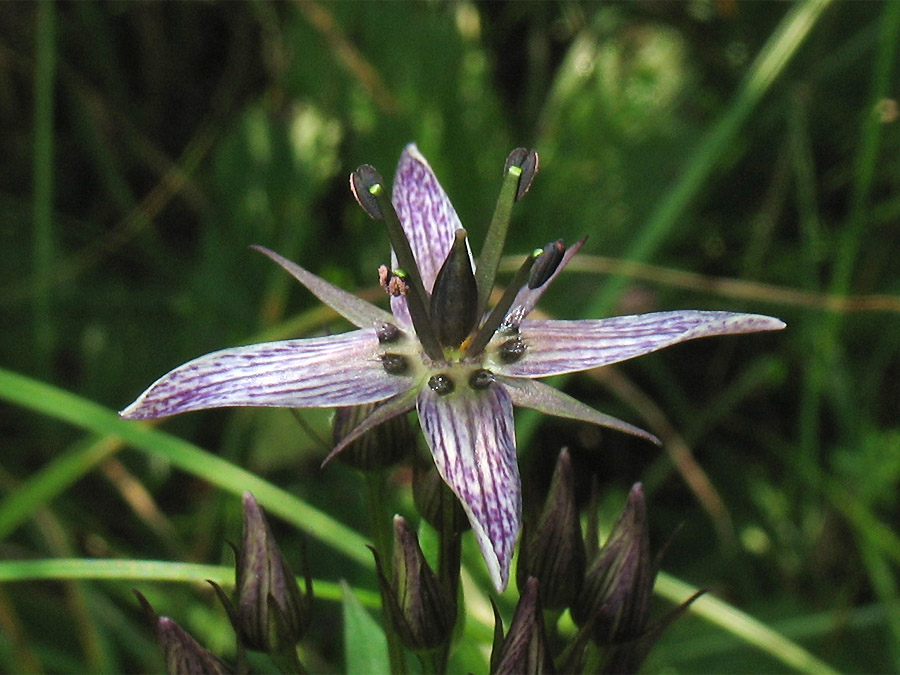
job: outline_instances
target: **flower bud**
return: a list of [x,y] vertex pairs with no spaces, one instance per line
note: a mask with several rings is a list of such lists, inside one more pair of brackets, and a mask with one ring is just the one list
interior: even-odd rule
[[585,572],[585,551],[575,499],[571,459],[568,450],[564,449],[559,456],[543,510],[535,527],[524,527],[517,571],[518,586],[521,592],[528,577],[536,577],[540,583],[542,601],[545,609],[561,609],[572,604],[580,590]]
[[532,577],[525,582],[508,632],[497,654],[492,654],[491,663],[491,672],[497,675],[527,673],[554,673],[553,663],[548,647],[538,590],[539,584],[538,580]]
[[394,517],[394,539],[392,580],[388,583],[379,557],[373,548],[382,597],[387,616],[396,632],[406,646],[415,651],[431,650],[450,640],[455,623],[456,615],[455,601],[442,586],[425,559],[416,536],[403,518],[398,515]]
[[645,630],[649,617],[649,609],[656,572],[650,560],[645,501],[640,483],[632,487],[624,510],[604,545],[597,553],[587,572],[579,598],[572,610],[573,617],[578,625],[590,624],[593,639],[600,645],[610,645],[637,640]]
[[267,652],[284,650],[299,641],[309,623],[312,593],[311,578],[306,574],[306,593],[301,593],[290,567],[277,545],[262,510],[251,493],[245,492],[243,496],[243,527],[242,544],[237,563],[236,596],[236,625],[242,644],[251,649]]
[[[390,467],[408,455],[415,446],[415,439],[407,415],[403,414],[394,417],[375,427],[345,447],[338,456],[339,460],[362,471],[376,470]],[[336,409],[333,425],[333,443],[337,445],[378,407],[381,403],[370,403],[362,405],[341,407]]]
[[172,675],[199,674],[223,674],[232,672],[225,664],[199,643],[173,620],[167,617],[157,615],[150,604],[140,592],[134,591],[155,631],[158,643],[162,649],[166,672]]
[[470,529],[471,525],[458,499],[449,488],[438,473],[433,463],[429,460],[427,465],[417,457],[413,463],[413,497],[416,508],[420,515],[433,527],[440,533],[443,528],[443,520],[445,512],[444,505],[444,500],[450,500],[452,505],[452,532],[459,534]]

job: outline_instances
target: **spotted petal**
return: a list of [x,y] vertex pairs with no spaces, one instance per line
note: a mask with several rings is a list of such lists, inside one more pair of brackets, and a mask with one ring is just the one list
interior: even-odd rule
[[386,373],[378,355],[378,340],[373,329],[363,329],[343,334],[326,337],[272,342],[222,350],[195,359],[175,369],[155,382],[133,403],[120,414],[128,419],[151,419],[201,409],[238,406],[288,407],[325,407],[354,405],[383,400],[413,387],[414,379]]
[[786,327],[782,321],[768,316],[714,311],[686,310],[617,317],[597,320],[566,321],[556,320],[524,320],[519,328],[526,346],[524,356],[512,364],[496,364],[495,372],[514,377],[537,378],[585,370],[622,361],[685,341],[703,337],[777,330]]
[[426,386],[420,393],[417,406],[419,418],[441,477],[458,497],[469,519],[494,584],[498,591],[505,589],[509,576],[509,567],[521,524],[521,486],[516,458],[512,403],[504,387],[495,384],[484,390],[458,389],[447,396],[439,396]]

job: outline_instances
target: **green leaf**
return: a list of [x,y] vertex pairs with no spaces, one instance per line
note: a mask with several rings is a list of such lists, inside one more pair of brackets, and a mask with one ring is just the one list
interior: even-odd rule
[[342,583],[343,595],[344,637],[345,653],[345,673],[387,673],[391,671],[386,639],[383,630],[362,605],[355,595],[353,590],[346,583]]

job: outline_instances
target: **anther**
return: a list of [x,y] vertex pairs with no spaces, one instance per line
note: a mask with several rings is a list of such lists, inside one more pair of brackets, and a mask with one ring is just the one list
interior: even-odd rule
[[472,389],[479,390],[485,390],[491,386],[495,379],[494,374],[490,371],[486,369],[478,369],[471,373],[469,380],[469,385]]
[[380,344],[385,344],[397,342],[402,337],[402,332],[396,325],[386,322],[381,322],[375,328],[377,337]]
[[526,349],[526,345],[519,334],[502,343],[499,348],[499,355],[501,360],[506,364],[511,364],[520,360],[525,353]]
[[538,256],[532,269],[530,277],[527,285],[529,289],[534,289],[538,288],[548,281],[558,268],[564,256],[566,249],[563,240],[559,240],[549,243]]
[[432,391],[441,396],[447,395],[453,392],[455,387],[452,379],[447,374],[437,374],[428,379],[428,385]]
[[408,371],[409,365],[407,358],[403,355],[399,354],[388,353],[381,355],[382,366],[387,373],[393,375],[401,375]]

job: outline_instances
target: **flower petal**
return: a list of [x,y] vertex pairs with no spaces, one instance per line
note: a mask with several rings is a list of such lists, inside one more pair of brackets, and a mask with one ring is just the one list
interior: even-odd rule
[[544,292],[565,267],[586,241],[587,237],[584,237],[566,250],[557,268],[549,278],[539,287],[531,289],[526,285],[521,288],[516,296],[511,307],[503,321],[502,327],[518,327],[522,321],[534,308]]
[[414,378],[387,374],[378,355],[378,340],[373,328],[333,336],[266,343],[222,350],[200,357],[180,366],[158,380],[120,414],[127,419],[146,419],[162,417],[193,410],[232,406],[321,407],[355,405],[385,399],[412,388]]
[[556,320],[524,320],[520,326],[520,332],[525,345],[525,353],[519,360],[508,364],[497,362],[494,372],[509,376],[535,378],[585,370],[622,361],[688,340],[710,336],[776,330],[786,327],[782,321],[768,316],[714,311],[686,310],[617,317],[597,320],[566,321]]
[[515,437],[511,399],[505,388],[495,383],[486,390],[458,389],[449,395],[439,396],[426,386],[419,394],[418,414],[440,475],[459,499],[469,519],[494,584],[498,591],[504,590],[508,582],[510,562],[521,525],[521,487],[515,449]]
[[535,380],[497,376],[499,381],[505,385],[514,405],[529,408],[545,414],[594,424],[616,430],[645,439],[657,445],[661,445],[660,440],[654,435],[614,417],[602,413],[554,388]]
[[[412,249],[426,291],[431,292],[437,275],[452,247],[456,231],[462,227],[459,217],[424,156],[419,151],[415,144],[409,144],[404,150],[399,161],[393,184],[392,201]],[[393,314],[411,326],[404,296],[391,297]],[[396,258],[392,255],[392,266],[397,267]]]
[[262,253],[281,266],[319,299],[353,324],[361,328],[371,327],[375,323],[394,322],[394,317],[384,310],[332,284],[272,251],[262,246],[251,246],[251,248]]

